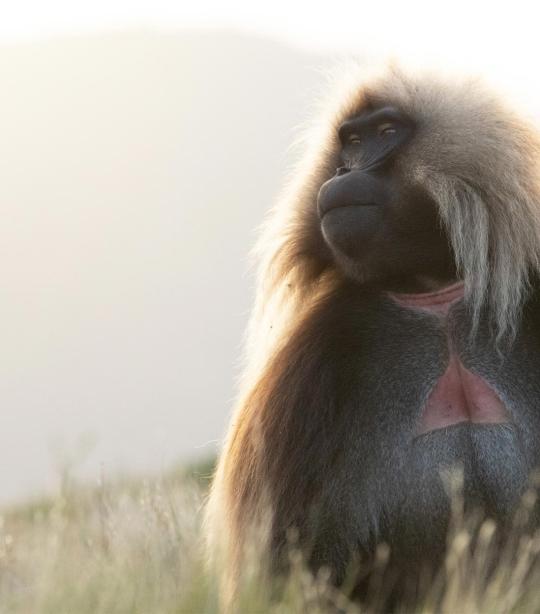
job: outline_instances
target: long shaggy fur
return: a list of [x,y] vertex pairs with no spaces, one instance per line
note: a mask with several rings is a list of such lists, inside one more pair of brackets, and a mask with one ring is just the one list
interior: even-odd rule
[[[437,203],[452,246],[459,273],[465,283],[465,299],[472,311],[474,324],[483,310],[487,308],[496,338],[511,338],[519,321],[520,309],[527,294],[530,276],[538,272],[540,257],[540,187],[538,169],[540,145],[535,131],[476,80],[441,82],[430,76],[411,76],[393,66],[382,73],[359,81],[354,71],[348,78],[347,92],[339,91],[338,103],[330,102],[304,140],[308,149],[293,175],[294,179],[267,220],[256,250],[260,268],[255,308],[249,325],[246,366],[237,407],[214,481],[208,509],[208,527],[213,550],[219,550],[227,574],[225,592],[232,593],[248,535],[257,523],[262,524],[272,513],[272,502],[265,501],[264,485],[260,483],[260,468],[271,459],[260,458],[256,431],[260,421],[271,421],[272,393],[287,357],[283,349],[290,336],[301,334],[302,324],[320,302],[338,286],[341,277],[323,240],[317,215],[316,199],[320,186],[335,173],[339,148],[337,128],[345,118],[359,113],[366,104],[394,105],[417,122],[417,132],[406,159],[401,162],[401,175],[428,190]],[[252,418],[264,406],[265,415]]]

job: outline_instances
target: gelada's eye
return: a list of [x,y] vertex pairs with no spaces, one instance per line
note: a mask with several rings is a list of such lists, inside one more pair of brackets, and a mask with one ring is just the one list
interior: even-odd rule
[[352,144],[354,145],[359,144],[361,143],[361,139],[359,135],[355,134],[351,134],[347,139],[348,144]]
[[393,135],[397,133],[397,130],[396,125],[390,122],[386,122],[382,124],[381,124],[377,127],[377,131],[380,136],[389,136]]

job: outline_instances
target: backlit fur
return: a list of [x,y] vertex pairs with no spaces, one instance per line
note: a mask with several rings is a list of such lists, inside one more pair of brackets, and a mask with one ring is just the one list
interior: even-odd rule
[[259,266],[256,302],[248,330],[247,357],[238,403],[213,484],[207,519],[212,550],[221,554],[220,563],[225,572],[224,592],[232,595],[250,531],[258,530],[271,519],[273,502],[268,500],[262,470],[266,459],[261,458],[256,443],[260,421],[271,421],[275,378],[287,356],[281,351],[290,335],[299,329],[318,301],[337,286],[341,276],[322,237],[316,204],[319,187],[336,172],[340,145],[336,131],[343,120],[361,112],[366,103],[395,106],[414,119],[418,129],[404,159],[398,160],[403,178],[428,190],[439,206],[441,221],[447,228],[460,276],[465,281],[465,298],[476,318],[487,307],[496,339],[511,339],[519,321],[520,309],[527,294],[529,277],[538,271],[540,251],[540,193],[537,163],[540,151],[537,132],[476,79],[440,81],[430,76],[411,76],[393,66],[382,73],[359,81],[355,72],[349,75],[346,93],[339,89],[336,103],[331,101],[304,139],[307,150],[281,200],[270,213],[256,250]]

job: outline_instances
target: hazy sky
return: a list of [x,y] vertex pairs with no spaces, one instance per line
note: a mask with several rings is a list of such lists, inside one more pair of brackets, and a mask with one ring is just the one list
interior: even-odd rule
[[[529,102],[540,98],[537,64],[540,49],[535,8],[516,2],[347,2],[321,4],[275,0],[271,3],[167,0],[33,0],[17,0],[0,7],[0,208],[0,310],[0,408],[0,501],[47,488],[54,476],[55,452],[89,447],[88,474],[110,473],[117,467],[141,472],[214,451],[233,401],[241,335],[249,311],[250,286],[245,274],[247,253],[254,240],[254,232],[282,182],[287,166],[287,148],[320,85],[319,64],[331,54],[394,55],[421,62],[454,64],[501,80]],[[113,30],[119,35],[90,36],[86,34]]]
[[538,28],[539,9],[537,3],[522,0],[510,2],[455,0],[444,2],[421,0],[371,2],[367,0],[343,0],[338,3],[280,0],[264,3],[241,0],[194,2],[171,0],[96,0],[92,2],[67,0],[20,0],[4,4],[0,12],[0,42],[45,37],[61,33],[75,35],[90,30],[150,27],[173,29],[192,27],[213,28],[236,28],[252,33],[266,34],[298,46],[333,52],[360,52],[378,56],[381,52],[411,58],[421,62],[443,60],[445,65],[452,64],[492,75],[526,92],[539,88],[535,61],[540,55]]
[[333,49],[339,48],[370,49],[381,47],[420,52],[429,46],[441,54],[443,46],[446,51],[463,59],[473,55],[495,54],[498,61],[536,47],[538,10],[533,2],[505,2],[458,0],[447,2],[420,0],[374,2],[355,0],[343,0],[337,4],[328,2],[318,3],[304,1],[276,0],[270,3],[260,3],[247,0],[214,0],[203,2],[179,2],[175,0],[95,0],[91,3],[71,0],[19,0],[3,5],[0,22],[0,36],[5,39],[24,38],[99,28],[153,25],[174,28],[191,26],[214,27],[236,27],[284,38],[294,43]]
[[254,230],[273,200],[285,173],[286,154],[295,126],[305,118],[305,109],[320,78],[314,68],[320,57],[256,37],[177,30],[174,34],[134,31],[115,34],[65,37],[0,47],[0,213],[0,484],[0,502],[55,485],[59,461],[76,456],[79,470],[92,478],[121,470],[145,472],[216,452],[232,402],[242,334],[250,304],[251,279],[246,275],[247,254],[254,241]]

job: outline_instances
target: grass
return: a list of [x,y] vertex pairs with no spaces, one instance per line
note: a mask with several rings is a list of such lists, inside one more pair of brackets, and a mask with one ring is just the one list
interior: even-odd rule
[[[203,564],[201,529],[202,509],[213,464],[205,463],[186,470],[176,470],[158,478],[118,480],[92,487],[74,484],[67,479],[61,494],[4,510],[0,518],[0,614],[14,614],[159,614],[202,614],[218,612],[215,578],[208,575]],[[444,585],[435,583],[416,610],[420,612],[499,613],[540,612],[540,573],[536,563],[540,549],[540,535],[519,540],[511,554],[501,556],[501,564],[486,587],[476,580],[484,575],[493,527],[487,522],[482,525],[474,552],[469,548],[472,533],[463,525],[455,528],[449,549]],[[374,595],[371,604],[362,608],[349,602],[345,595],[330,587],[323,571],[316,579],[307,573],[299,554],[291,550],[291,576],[275,598],[275,587],[266,586],[253,579],[245,583],[236,611],[240,613],[271,612],[275,614],[338,612],[342,613],[377,612],[378,596]]]
[[46,498],[4,511],[0,519],[0,613],[20,613],[83,614],[217,612],[215,596],[203,571],[200,538],[201,511],[205,489],[204,476],[211,468],[198,467],[186,472],[176,471],[161,478],[138,480],[119,480],[110,484],[103,483],[94,488],[72,485],[55,498]]

